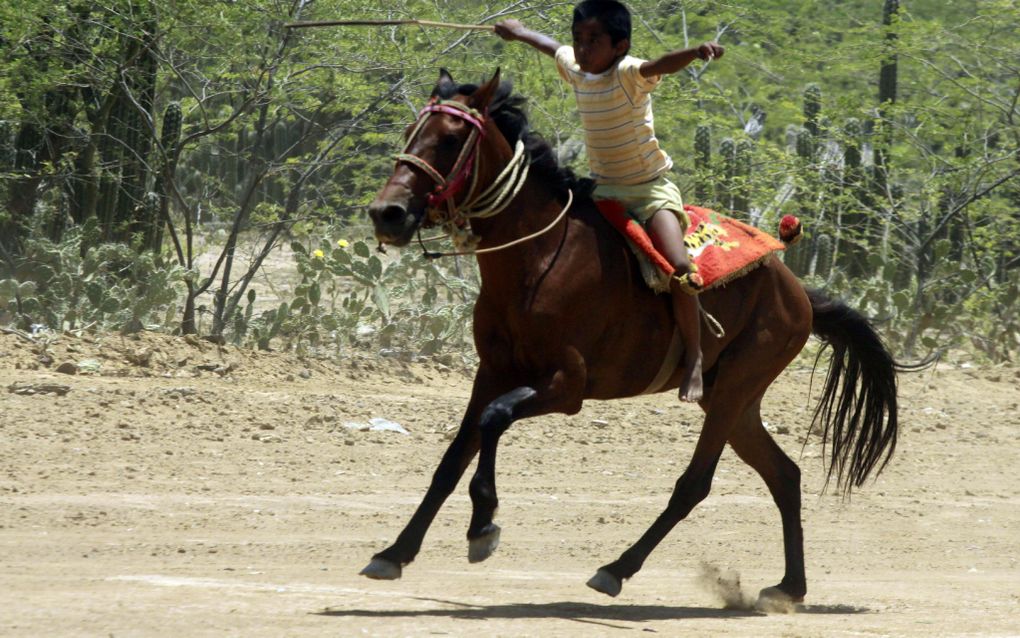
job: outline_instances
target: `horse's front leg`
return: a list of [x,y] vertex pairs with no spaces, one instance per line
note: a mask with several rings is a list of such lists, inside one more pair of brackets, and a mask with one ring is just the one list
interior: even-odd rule
[[482,414],[479,423],[481,441],[478,465],[470,484],[469,490],[473,508],[467,535],[469,542],[469,562],[479,562],[489,557],[498,545],[500,529],[492,520],[498,507],[498,499],[495,486],[495,461],[499,438],[520,415],[521,405],[534,397],[537,391],[524,385],[501,396],[488,405]]
[[468,466],[478,451],[481,438],[479,432],[479,414],[491,397],[482,393],[488,390],[488,384],[479,383],[481,372],[476,378],[471,399],[457,435],[449,445],[433,475],[430,485],[421,503],[405,527],[391,546],[374,555],[370,563],[359,573],[370,578],[391,580],[400,578],[403,566],[412,562],[420,550],[424,537],[434,518],[447,498],[453,491]]
[[567,359],[569,364],[553,374],[545,382],[536,384],[535,388],[522,386],[500,396],[486,407],[480,419],[481,444],[478,465],[470,484],[470,493],[473,509],[468,531],[469,549],[469,561],[473,563],[487,559],[498,546],[500,527],[492,521],[498,506],[495,479],[495,463],[499,439],[514,421],[527,417],[556,412],[572,414],[579,410],[583,402],[583,390],[585,382],[583,363],[579,355],[573,352]]

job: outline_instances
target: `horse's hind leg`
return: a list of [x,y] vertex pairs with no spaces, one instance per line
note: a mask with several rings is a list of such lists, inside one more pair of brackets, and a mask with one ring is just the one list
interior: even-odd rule
[[[639,570],[651,552],[676,524],[683,520],[698,503],[708,496],[715,470],[723,449],[731,434],[749,409],[754,409],[766,389],[781,368],[770,374],[763,374],[760,367],[747,365],[743,357],[737,356],[719,360],[716,381],[702,404],[706,412],[704,424],[690,464],[675,484],[673,493],[666,508],[641,538],[616,561],[602,567],[587,583],[591,588],[614,597],[621,591],[623,580],[630,578]],[[740,353],[751,349],[751,344],[739,348],[734,346],[734,352]]]
[[639,540],[615,561],[600,568],[586,584],[593,589],[614,597],[620,593],[623,580],[630,578],[639,570],[651,552],[679,522],[685,518],[696,505],[708,496],[715,470],[725,443],[725,435],[720,434],[723,424],[731,419],[723,414],[709,412],[690,464],[675,484],[674,490],[666,508]]
[[765,482],[780,512],[783,529],[785,564],[785,574],[780,584],[762,590],[759,596],[759,604],[767,605],[771,602],[801,602],[806,594],[806,584],[801,517],[801,496],[800,471],[797,465],[784,453],[765,429],[760,418],[760,404],[756,403],[747,410],[730,437],[729,442],[736,454],[759,474]]

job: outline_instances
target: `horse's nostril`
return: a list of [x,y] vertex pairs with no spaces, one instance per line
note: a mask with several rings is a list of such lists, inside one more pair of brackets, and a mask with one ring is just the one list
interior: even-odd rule
[[401,224],[406,215],[406,210],[403,206],[395,204],[389,204],[371,211],[373,218],[379,223],[386,225],[396,225]]

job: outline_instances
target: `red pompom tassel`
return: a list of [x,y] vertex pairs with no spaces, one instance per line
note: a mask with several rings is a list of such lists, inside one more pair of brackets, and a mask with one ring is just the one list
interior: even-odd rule
[[779,237],[785,244],[789,246],[794,244],[802,238],[802,226],[800,221],[795,215],[786,215],[782,217],[779,226]]

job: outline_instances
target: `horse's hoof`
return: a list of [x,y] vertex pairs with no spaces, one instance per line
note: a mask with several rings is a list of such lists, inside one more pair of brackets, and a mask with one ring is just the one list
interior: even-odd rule
[[755,610],[770,613],[792,613],[796,610],[797,604],[803,602],[803,597],[794,597],[776,586],[773,586],[762,589],[755,604]]
[[469,539],[469,545],[468,558],[470,563],[476,563],[481,562],[489,558],[499,545],[500,533],[501,529],[498,525],[491,523],[483,528],[482,534],[476,538]]
[[622,589],[622,581],[604,569],[599,569],[594,576],[587,581],[587,586],[597,591],[612,597],[618,596]]
[[393,580],[400,579],[402,574],[402,567],[388,560],[381,558],[373,558],[365,568],[360,571],[360,574],[369,578],[379,580]]

